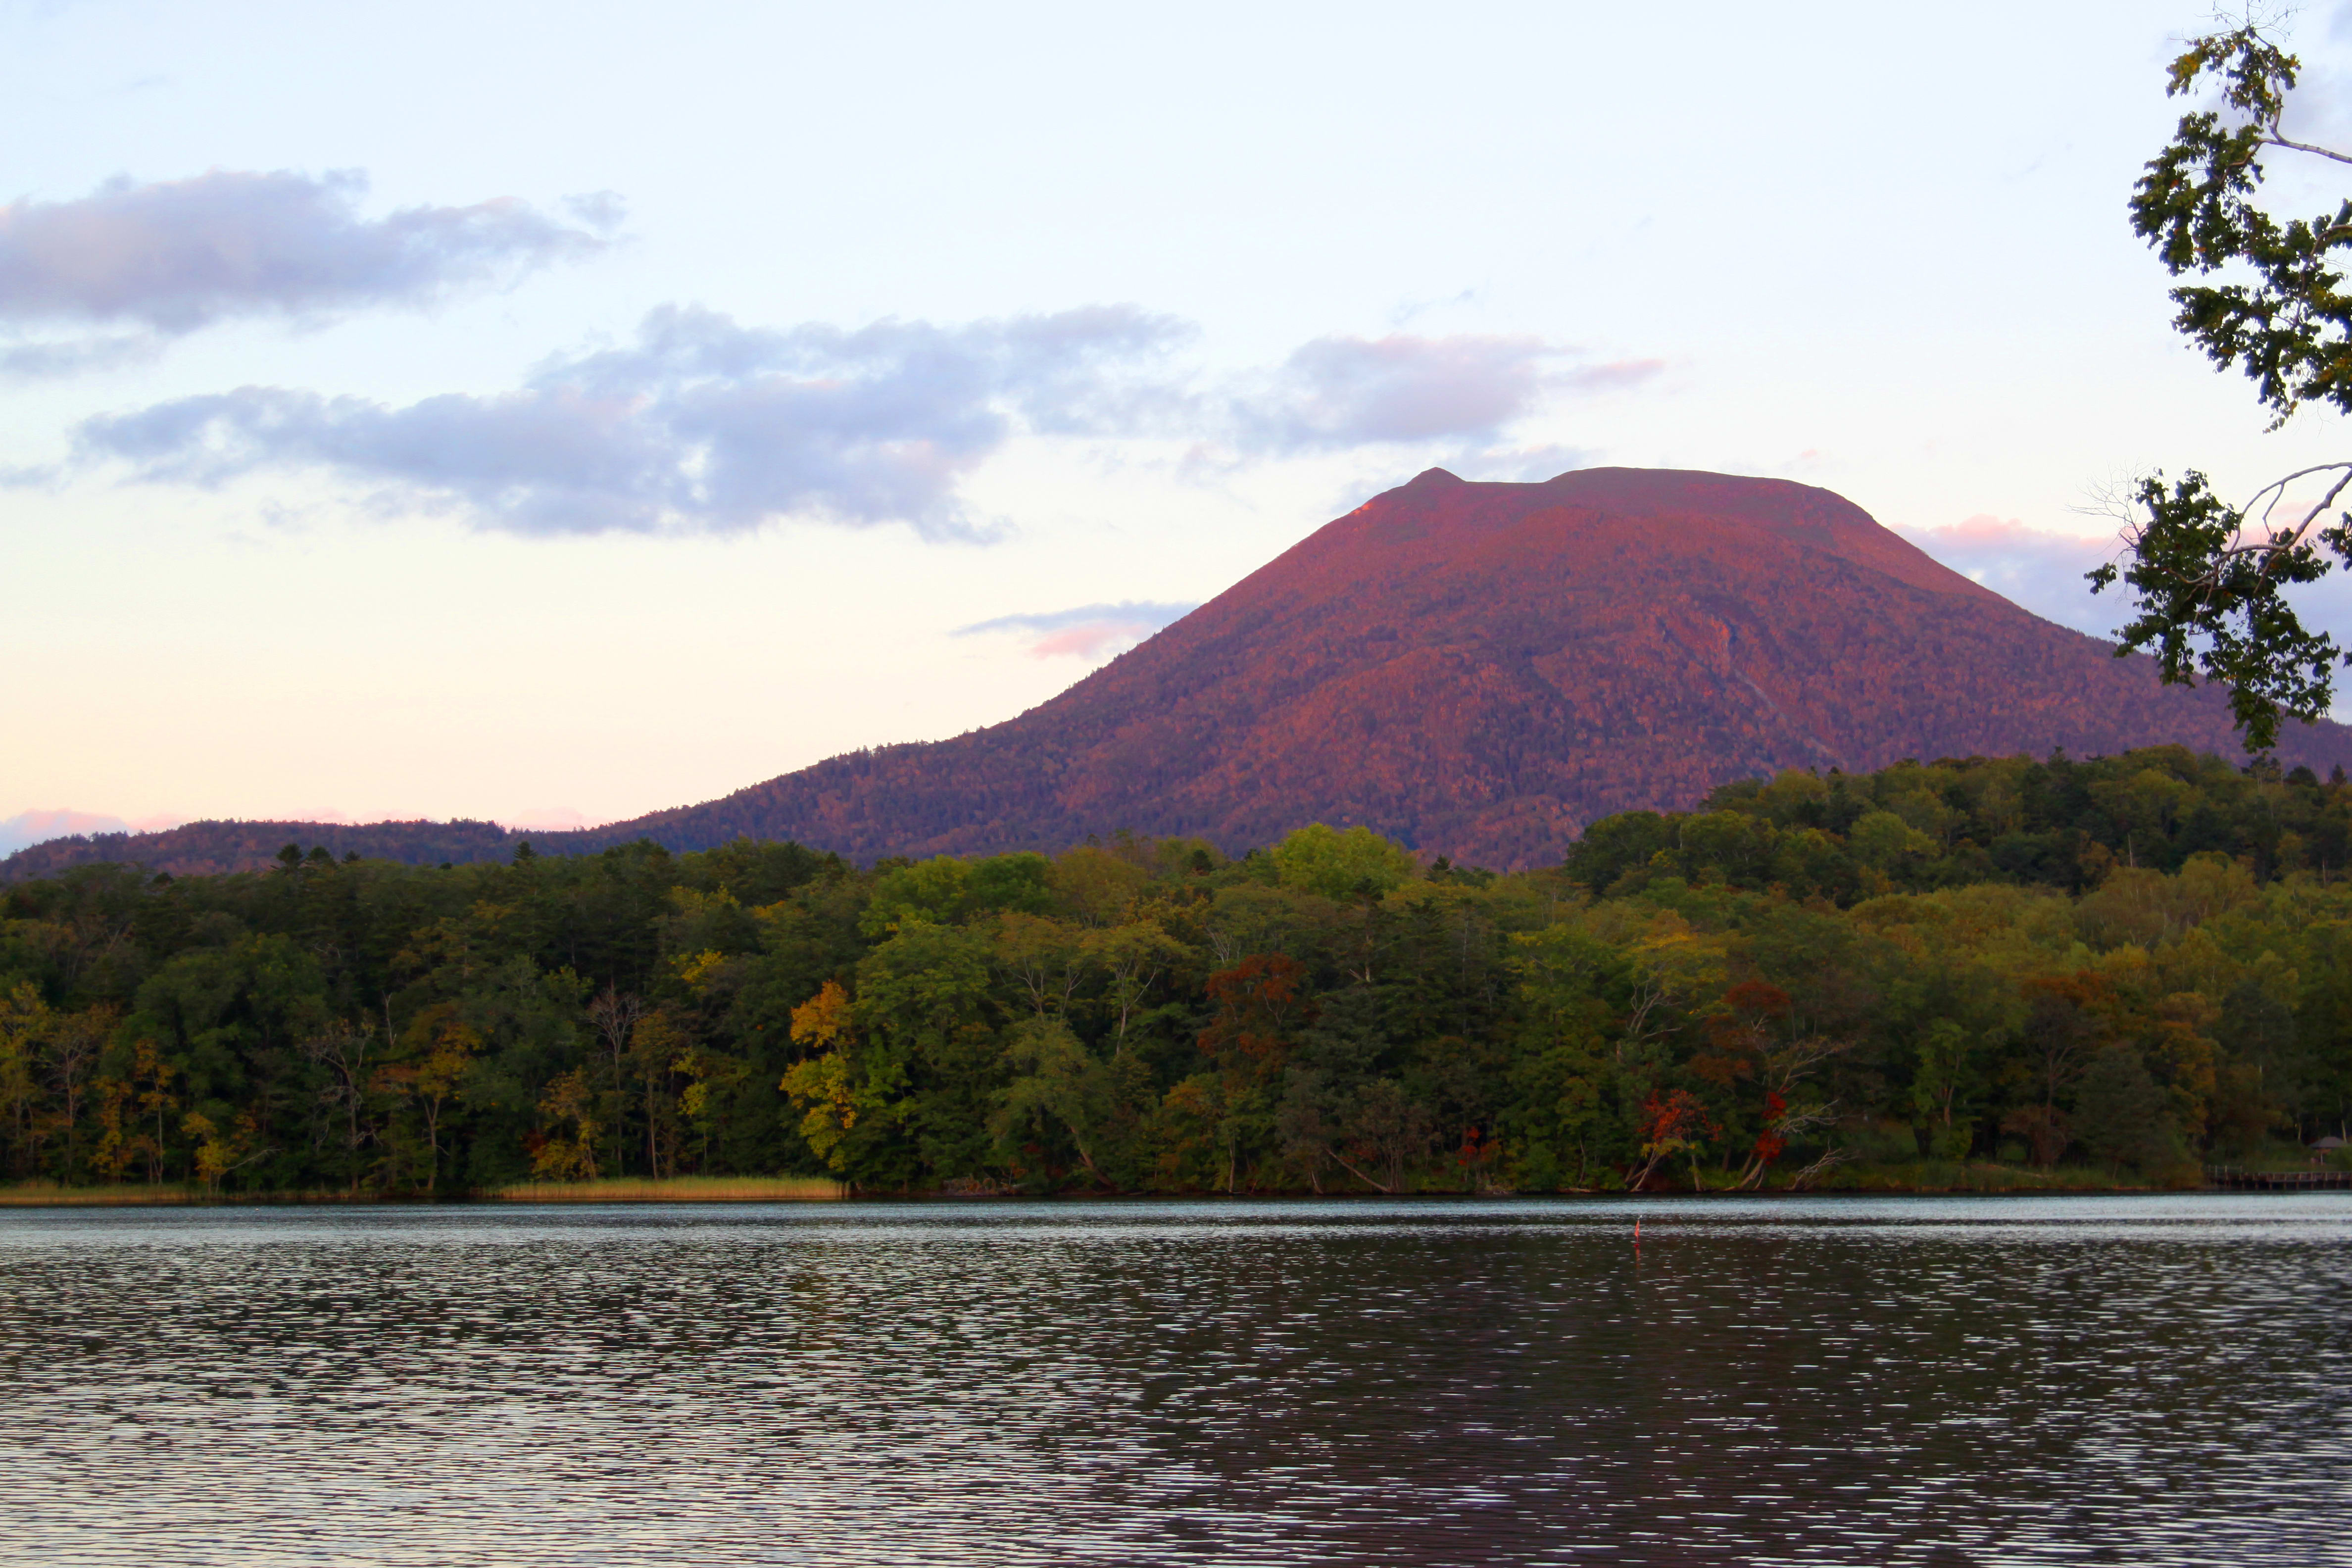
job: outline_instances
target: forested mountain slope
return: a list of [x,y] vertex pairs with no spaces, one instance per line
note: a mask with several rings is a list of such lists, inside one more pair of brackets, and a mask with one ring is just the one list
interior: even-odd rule
[[830,1174],[876,1192],[1439,1191],[2196,1183],[2201,1160],[2310,1166],[2305,1142],[2352,1116],[2352,783],[2233,765],[2168,747],[2082,763],[2007,759],[1727,784],[1689,815],[1627,814],[1593,824],[1563,867],[1504,875],[1433,864],[1361,829],[1303,828],[1238,861],[1197,840],[1114,839],[1066,851],[859,867],[792,845],[741,843],[680,856],[649,844],[436,869],[302,854],[253,875],[163,877],[99,866],[0,888],[0,1179],[247,1194],[450,1194],[548,1178]]
[[[1617,811],[1688,806],[1718,784],[1792,768],[1865,772],[1907,758],[2111,753],[2165,742],[2237,755],[2227,704],[2218,692],[2162,688],[2149,660],[2113,658],[2108,645],[2040,619],[1928,558],[1837,495],[1786,481],[1678,471],[1607,468],[1573,471],[1541,484],[1469,483],[1434,468],[1333,522],[1182,620],[1019,719],[950,740],[844,755],[712,801],[584,833],[530,836],[541,850],[582,850],[646,837],[679,850],[744,837],[793,840],[856,858],[1059,848],[1095,834],[1199,835],[1235,852],[1311,821],[1367,826],[1413,847],[1502,868],[1557,863],[1585,824]],[[98,858],[205,870],[255,864],[289,838],[415,861],[473,858],[470,837],[437,824],[349,828],[198,825],[165,835],[26,850],[9,868],[19,876]],[[2352,731],[2292,724],[2278,751],[2284,766],[2352,764]]]

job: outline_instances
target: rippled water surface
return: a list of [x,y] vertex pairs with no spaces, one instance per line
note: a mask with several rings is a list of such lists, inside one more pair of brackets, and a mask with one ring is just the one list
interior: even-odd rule
[[2352,1563],[2352,1197],[2242,1195],[2138,1199],[1335,1204],[0,1212],[0,1558],[47,1563]]

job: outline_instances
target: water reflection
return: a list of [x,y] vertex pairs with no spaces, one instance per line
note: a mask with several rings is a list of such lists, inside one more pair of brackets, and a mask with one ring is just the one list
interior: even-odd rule
[[2162,1199],[913,1206],[5,1213],[0,1229],[0,1557],[58,1563],[2342,1563],[2352,1500],[2350,1196],[2236,1195]]

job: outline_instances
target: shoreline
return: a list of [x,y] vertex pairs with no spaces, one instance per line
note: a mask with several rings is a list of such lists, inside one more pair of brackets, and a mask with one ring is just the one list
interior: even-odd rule
[[2213,1182],[2126,1181],[2113,1173],[2065,1168],[2053,1172],[1985,1165],[1958,1173],[1976,1179],[1899,1181],[1885,1170],[1854,1170],[1845,1182],[1801,1191],[1659,1188],[1638,1192],[1592,1187],[1546,1192],[1429,1190],[1405,1193],[1280,1191],[1170,1193],[851,1192],[845,1184],[824,1177],[692,1177],[534,1184],[450,1193],[321,1191],[207,1193],[183,1184],[65,1187],[47,1183],[0,1185],[0,1208],[470,1206],[573,1205],[748,1204],[861,1202],[955,1204],[1207,1201],[1358,1201],[1594,1198],[1624,1199],[1885,1197],[1889,1196],[2115,1196],[2206,1192],[2298,1191],[2297,1187],[2251,1188]]
[[398,1205],[430,1206],[491,1206],[503,1204],[756,1203],[840,1201],[849,1195],[843,1184],[822,1177],[684,1177],[656,1180],[619,1178],[593,1182],[531,1184],[451,1192],[308,1190],[211,1193],[183,1184],[128,1184],[68,1188],[53,1184],[0,1184],[0,1207],[222,1207]]

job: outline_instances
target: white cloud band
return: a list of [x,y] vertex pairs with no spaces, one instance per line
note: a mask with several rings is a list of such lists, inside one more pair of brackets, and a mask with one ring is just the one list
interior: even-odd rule
[[190,179],[140,184],[120,178],[80,198],[56,203],[21,199],[0,209],[0,324],[19,331],[31,328],[112,329],[95,344],[38,344],[14,352],[19,373],[65,370],[234,317],[263,315],[312,319],[365,307],[425,304],[454,289],[599,253],[621,214],[608,193],[569,203],[580,224],[564,224],[511,197],[461,206],[417,206],[370,220],[358,211],[368,183],[361,174],[215,171]]
[[83,463],[121,466],[140,481],[217,485],[257,471],[310,468],[378,489],[391,503],[460,509],[479,526],[531,535],[662,531],[738,532],[788,517],[861,527],[900,521],[930,538],[986,538],[961,499],[962,480],[1015,435],[1181,438],[1221,444],[1244,459],[1440,442],[1487,447],[1552,393],[1638,383],[1654,364],[1587,365],[1571,352],[1529,339],[1477,336],[1318,339],[1276,369],[1204,393],[1170,354],[1194,333],[1187,324],[1127,305],[946,326],[889,320],[852,331],[815,323],[781,330],[750,328],[709,310],[667,306],[648,315],[631,345],[553,359],[515,390],[492,395],[445,395],[404,405],[257,385],[88,419],[76,431]]

